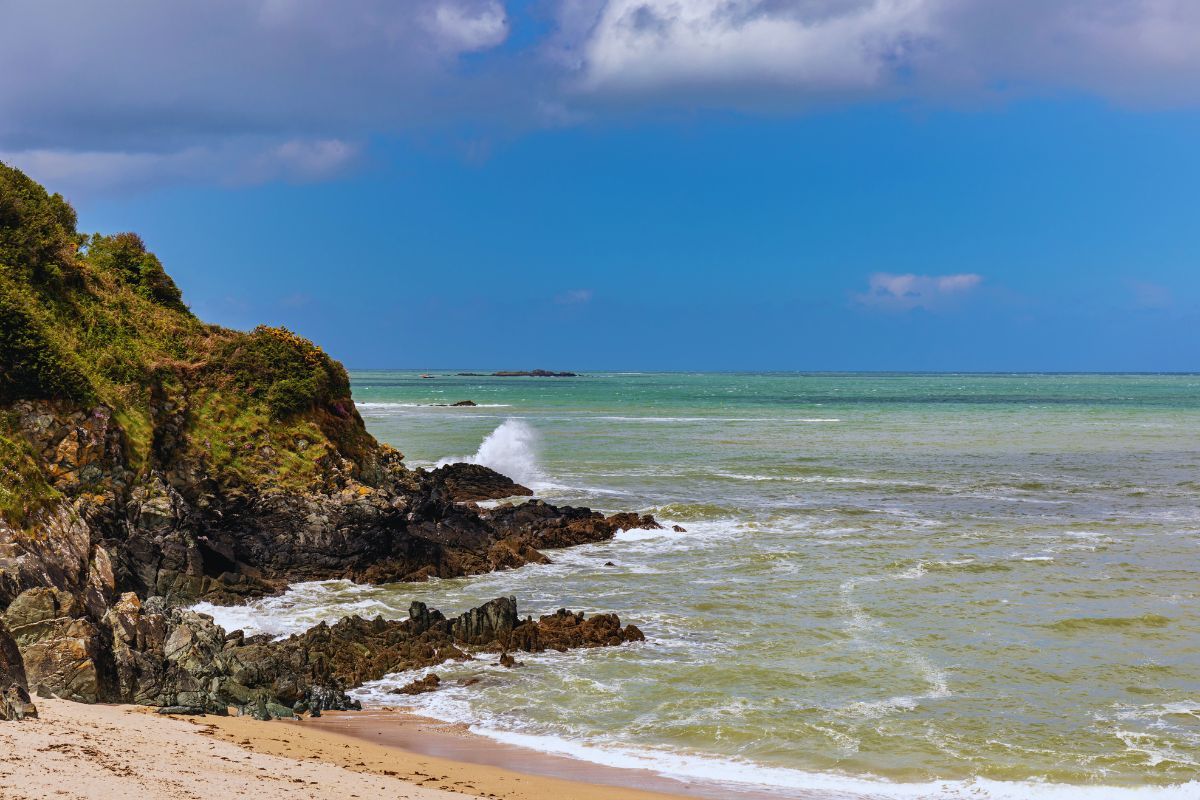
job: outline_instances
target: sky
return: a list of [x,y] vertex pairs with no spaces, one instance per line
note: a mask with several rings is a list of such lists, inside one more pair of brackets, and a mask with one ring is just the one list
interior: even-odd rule
[[0,0],[0,161],[19,167],[72,201],[85,231],[138,231],[162,260],[198,316],[227,326],[287,325],[354,368],[705,370],[1200,371],[1200,4],[1191,0],[513,0],[205,0],[201,2]]

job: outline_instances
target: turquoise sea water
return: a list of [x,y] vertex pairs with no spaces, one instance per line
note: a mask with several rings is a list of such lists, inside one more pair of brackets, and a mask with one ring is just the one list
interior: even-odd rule
[[[688,533],[633,531],[607,543],[551,553],[554,564],[466,579],[370,588],[339,582],[300,585],[283,597],[223,612],[227,624],[285,633],[349,613],[402,617],[413,598],[453,613],[501,594],[514,594],[527,614],[563,608],[616,612],[645,631],[649,641],[639,646],[525,658],[527,667],[508,672],[481,662],[437,668],[444,681],[481,673],[487,680],[466,690],[453,686],[412,701],[425,714],[470,722],[489,735],[591,759],[738,785],[773,785],[786,797],[814,790],[854,797],[1199,796],[1200,739],[1200,375],[988,375],[592,374],[573,379],[421,377],[404,371],[354,373],[354,394],[369,429],[420,466],[451,458],[479,460],[527,484],[551,502],[648,512]],[[361,691],[367,702],[396,703],[385,691],[414,677],[399,674]],[[464,399],[478,408],[436,407]]]

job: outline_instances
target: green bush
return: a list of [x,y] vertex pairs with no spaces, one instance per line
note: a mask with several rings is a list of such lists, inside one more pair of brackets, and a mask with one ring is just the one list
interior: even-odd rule
[[182,294],[174,282],[167,274],[158,258],[147,250],[141,237],[134,233],[125,232],[109,236],[94,234],[88,242],[86,257],[89,262],[99,268],[117,275],[140,295],[161,305],[185,313],[190,313],[182,300]]
[[35,282],[58,282],[71,267],[74,252],[81,240],[75,230],[76,214],[60,194],[49,195],[45,189],[18,170],[0,163],[0,263],[20,272],[22,277]]
[[259,326],[253,332],[230,343],[216,361],[238,387],[250,394],[264,398],[274,418],[282,419],[294,414],[350,395],[349,379],[344,369],[310,341],[284,328]]

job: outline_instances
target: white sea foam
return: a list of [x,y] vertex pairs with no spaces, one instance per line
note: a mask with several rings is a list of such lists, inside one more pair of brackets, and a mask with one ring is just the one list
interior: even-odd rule
[[379,599],[379,592],[373,587],[358,584],[345,580],[306,582],[294,584],[282,595],[257,599],[240,606],[222,606],[204,602],[192,606],[191,610],[212,616],[217,624],[229,631],[242,630],[248,635],[266,634],[280,638],[303,632],[322,622],[333,623],[349,615],[395,617],[395,610]]
[[[727,789],[734,798],[737,791],[773,790],[781,797],[810,797],[812,793],[843,800],[1029,800],[1034,797],[1045,800],[1192,800],[1200,790],[1200,780],[1169,787],[1133,787],[1082,786],[1034,782],[1008,782],[977,778],[950,781],[896,782],[868,776],[860,777],[771,766],[744,759],[681,751],[655,746],[634,746],[614,740],[583,739],[514,730],[508,726],[520,724],[511,719],[482,719],[473,711],[467,694],[451,690],[405,699],[405,705],[424,715],[447,722],[468,724],[470,732],[507,744],[622,769],[648,770],[664,777],[703,782]],[[394,705],[397,698],[386,691],[432,671],[424,670],[392,675],[352,692],[369,705]],[[492,671],[491,664],[475,660],[470,667]],[[903,708],[905,698],[894,698],[890,703]]]
[[534,490],[553,488],[557,485],[547,482],[538,460],[538,434],[532,426],[520,419],[510,418],[504,422],[485,438],[474,455],[449,457],[439,460],[435,466],[439,467],[453,463],[470,463],[488,467]]

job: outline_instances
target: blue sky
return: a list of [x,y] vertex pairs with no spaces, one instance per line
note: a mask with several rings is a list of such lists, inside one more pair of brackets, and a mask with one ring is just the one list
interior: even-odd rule
[[[365,18],[333,21],[323,3],[235,3],[192,5],[182,19],[159,18],[152,3],[127,20],[93,20],[93,34],[36,78],[0,77],[0,158],[29,171],[74,201],[83,229],[139,231],[207,320],[246,329],[260,322],[285,324],[322,344],[351,367],[575,368],[573,369],[1197,370],[1200,350],[1200,15],[1185,3],[1097,0],[992,5],[992,16],[967,17],[949,0],[577,0],[502,4],[497,0],[362,2]],[[68,6],[0,1],[0,75],[56,23],[70,26]],[[80,72],[104,23],[125,56],[95,75]],[[216,37],[231,56],[214,64],[206,39]]]

